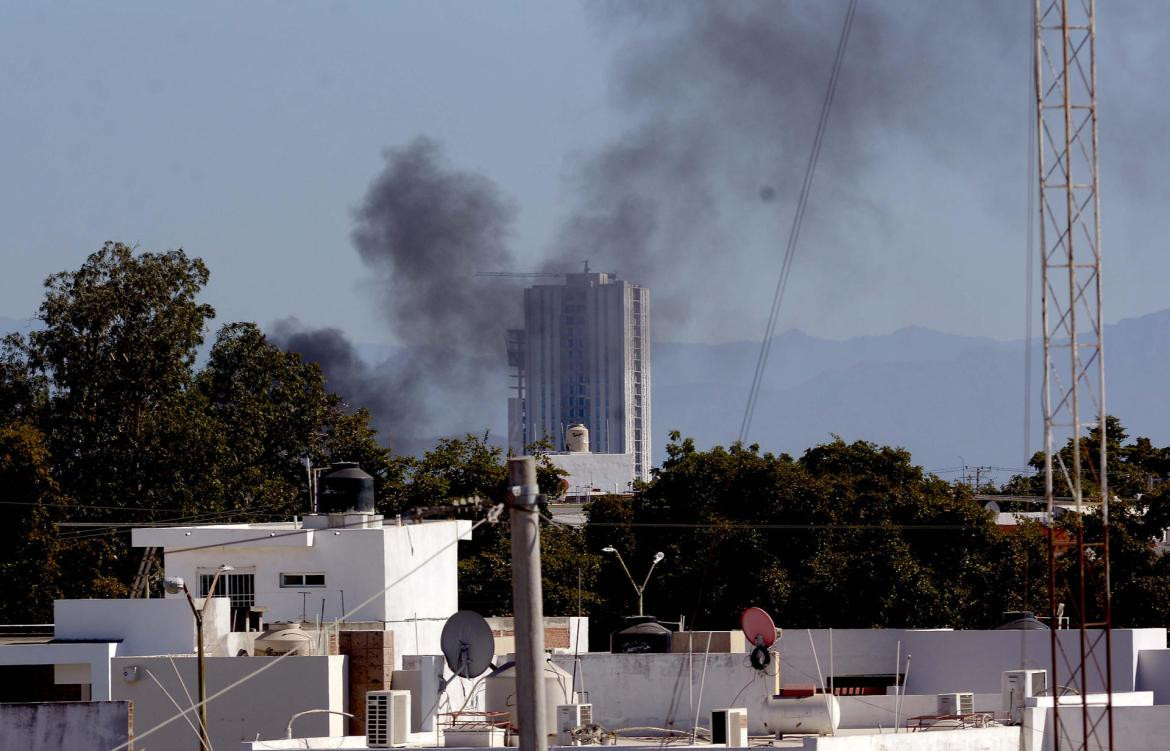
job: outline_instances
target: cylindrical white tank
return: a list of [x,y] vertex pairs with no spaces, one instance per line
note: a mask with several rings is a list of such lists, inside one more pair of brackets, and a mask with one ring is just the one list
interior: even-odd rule
[[300,622],[274,622],[267,625],[265,631],[254,640],[253,647],[253,653],[257,656],[271,656],[292,653],[303,655],[310,655],[314,653],[312,637],[302,629]]
[[[572,689],[573,676],[549,661],[545,661],[543,669],[545,698],[546,732],[550,735],[557,734],[557,706],[575,703],[575,695]],[[509,712],[511,724],[518,725],[516,699],[515,666],[490,676],[485,680],[485,710],[489,712]]]
[[585,425],[578,423],[570,425],[567,431],[566,442],[569,453],[590,453],[589,436],[589,432]]
[[826,734],[838,729],[840,714],[839,702],[835,696],[816,695],[809,697],[770,697],[765,700],[763,706],[764,727],[771,733],[792,734]]

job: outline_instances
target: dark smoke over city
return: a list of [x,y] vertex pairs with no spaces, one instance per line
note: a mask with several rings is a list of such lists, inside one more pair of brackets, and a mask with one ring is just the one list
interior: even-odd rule
[[286,323],[276,326],[276,339],[285,347],[321,364],[330,388],[342,394],[352,405],[369,407],[384,442],[401,451],[414,451],[432,444],[436,435],[482,430],[499,422],[504,410],[505,369],[502,354],[505,328],[518,322],[519,305],[515,287],[475,276],[478,271],[509,270],[513,263],[507,240],[516,211],[511,202],[485,177],[451,168],[444,161],[438,144],[421,137],[405,147],[386,151],[385,165],[354,212],[353,243],[371,276],[365,287],[400,348],[381,365],[367,366],[349,340],[337,329],[307,330]]
[[[763,329],[766,291],[774,281],[844,17],[845,3],[665,2],[590,5],[599,29],[616,50],[612,84],[614,102],[630,122],[617,138],[570,163],[567,215],[541,258],[520,260],[521,267],[577,270],[582,262],[652,288],[656,336],[669,339],[685,329],[703,335],[734,325],[741,339],[759,336]],[[445,164],[439,144],[422,138],[386,153],[386,165],[356,209],[352,242],[373,278],[368,287],[401,353],[378,367],[366,366],[340,331],[285,330],[278,340],[321,364],[333,389],[371,410],[386,442],[397,448],[426,443],[432,436],[502,427],[506,389],[504,329],[519,324],[521,279],[492,283],[474,272],[517,269],[508,236],[517,209],[490,179]],[[981,38],[997,50],[1016,50],[1026,39],[996,39],[997,29],[1027,26],[1024,20],[962,9],[922,11],[914,21],[868,2],[858,9],[828,131],[799,268],[804,280],[822,290],[822,305],[829,311],[836,296],[854,295],[890,271],[884,255],[873,250],[888,238],[890,219],[863,179],[874,164],[875,131],[896,133],[959,168],[973,159],[932,133],[955,131],[975,115],[982,92],[953,92],[950,79],[965,60],[948,48],[946,28]],[[732,319],[719,300],[760,292],[759,320]],[[1010,140],[1000,131],[1020,124],[985,112],[977,141]],[[912,38],[916,54],[904,52]]]
[[[774,281],[816,127],[847,3],[761,1],[604,3],[588,6],[618,51],[611,85],[615,104],[632,120],[629,129],[598,152],[582,159],[573,172],[577,203],[555,241],[552,267],[571,259],[590,258],[598,269],[613,269],[634,280],[652,280],[657,332],[670,339],[688,326],[707,337],[732,322],[717,308],[720,295],[741,295],[747,282],[763,274]],[[976,38],[989,50],[1018,49],[1021,66],[1027,62],[1024,34],[1005,38],[1002,29],[1027,29],[1026,10],[916,5],[914,13],[896,12],[885,3],[861,3],[854,18],[809,210],[804,270],[832,274],[837,283],[824,285],[826,295],[851,295],[853,281],[870,280],[885,264],[874,248],[888,236],[889,217],[865,179],[880,151],[889,152],[888,133],[898,133],[942,159],[964,159],[964,151],[1003,137],[1002,105],[979,110],[982,91],[961,91],[955,84],[968,61],[952,47]],[[941,140],[937,134],[964,132],[964,122],[980,121],[981,133],[974,139]],[[1012,119],[1003,130],[1016,129],[1022,152],[1026,121]],[[693,322],[697,294],[711,323]],[[1028,115],[1021,85],[1019,116]],[[995,80],[995,66],[988,65],[987,81]],[[761,287],[761,309],[768,303]],[[744,330],[743,339],[761,331]]]

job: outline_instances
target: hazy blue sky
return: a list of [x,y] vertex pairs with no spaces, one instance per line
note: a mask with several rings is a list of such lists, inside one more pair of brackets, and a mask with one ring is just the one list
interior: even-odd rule
[[[558,242],[558,229],[576,203],[573,176],[598,148],[683,101],[702,109],[715,83],[700,84],[702,59],[673,55],[671,43],[688,37],[653,19],[665,6],[629,14],[569,2],[344,2],[314,3],[0,2],[0,316],[31,316],[48,273],[77,266],[107,238],[158,250],[180,247],[207,260],[213,275],[207,294],[222,320],[255,320],[265,325],[292,314],[310,326],[339,326],[360,341],[394,341],[362,279],[367,274],[351,244],[352,211],[383,166],[382,152],[425,134],[439,143],[450,167],[484,174],[514,200],[519,212],[511,239],[519,267],[536,267]],[[859,15],[801,248],[780,326],[836,337],[889,331],[908,324],[1004,339],[1022,336],[1027,125],[1030,117],[1029,2],[986,4],[862,1],[874,16]],[[1102,193],[1109,321],[1169,307],[1166,198],[1167,48],[1170,8],[1135,1],[1103,4],[1099,21]],[[721,340],[758,338],[763,327],[807,142],[796,137],[769,151],[751,140],[769,124],[735,131],[750,109],[729,110],[726,126],[744,148],[737,158],[778,163],[758,181],[738,186],[749,198],[721,211],[720,232],[676,241],[711,243],[701,263],[665,264],[642,283],[688,296],[690,310],[654,324],[661,338]],[[810,135],[845,3],[777,3],[778,12],[799,14],[810,30],[802,65],[784,57],[748,61],[799,85],[783,109],[787,132]],[[755,199],[762,184],[777,186],[775,201]],[[641,88],[628,85],[631,72],[649,72]]]

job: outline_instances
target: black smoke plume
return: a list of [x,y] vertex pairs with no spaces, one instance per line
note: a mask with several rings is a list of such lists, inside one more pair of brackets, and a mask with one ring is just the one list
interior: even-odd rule
[[[673,0],[590,4],[601,29],[617,46],[612,98],[632,122],[620,136],[575,166],[573,184],[578,201],[551,249],[550,269],[581,259],[653,288],[656,335],[671,338],[684,329],[696,308],[705,313],[693,334],[722,336],[745,321],[729,316],[725,301],[757,297],[762,324],[827,85],[847,2],[751,0],[720,2]],[[1001,135],[1012,128],[1021,153],[1026,136],[1027,8],[995,9],[985,4],[916,4],[905,7],[863,1],[854,20],[808,212],[799,268],[803,283],[822,273],[827,310],[835,296],[855,295],[852,282],[869,285],[890,266],[880,247],[891,235],[884,199],[865,178],[877,159],[888,160],[902,139],[932,150],[932,158],[975,166],[974,175],[986,173],[987,155],[1004,150]],[[999,61],[1008,49],[1019,58],[1018,117],[1005,122]],[[970,80],[974,54],[981,60],[989,88],[955,85]],[[735,334],[737,339],[760,335],[755,326]]]
[[278,339],[285,346],[320,364],[332,389],[344,395],[352,405],[369,407],[385,443],[410,454],[433,444],[434,436],[470,431],[479,432],[504,420],[506,387],[503,332],[520,317],[516,285],[502,285],[475,273],[513,268],[508,241],[516,208],[488,178],[448,167],[436,142],[421,137],[407,146],[385,152],[385,164],[354,213],[353,243],[372,276],[368,285],[399,349],[381,365],[368,367],[345,336],[335,329],[306,331],[286,323]]
[[[521,264],[558,271],[579,268],[582,262],[652,288],[655,338],[754,338],[761,333],[844,16],[847,2],[751,0],[730,3],[673,1],[590,4],[600,30],[615,46],[613,102],[631,121],[620,136],[570,165],[571,208],[543,258]],[[902,274],[912,260],[898,254],[886,190],[895,178],[871,173],[897,163],[901,147],[917,149],[912,156],[999,186],[1017,175],[1020,160],[987,158],[1004,151],[1024,154],[1027,114],[1023,93],[1027,66],[1028,8],[957,3],[913,5],[913,11],[866,1],[855,18],[795,267],[796,285],[816,289],[821,315],[880,286],[884,274]],[[370,371],[333,332],[304,332],[299,347],[314,346],[325,373],[352,402],[369,405],[389,442],[397,448],[437,434],[502,426],[505,394],[503,333],[519,321],[517,280],[493,286],[474,273],[515,268],[508,243],[515,207],[489,179],[449,167],[434,142],[421,139],[386,154],[386,165],[355,212],[354,244],[372,275],[377,301],[402,355]],[[985,190],[999,212],[1022,216],[1019,197],[1009,191]],[[1003,91],[1010,85],[1019,88],[1019,111],[1005,110]]]
[[393,362],[370,366],[362,357],[346,334],[335,327],[315,329],[305,327],[296,318],[287,318],[276,322],[268,334],[273,342],[284,350],[298,353],[304,361],[319,363],[326,378],[328,390],[340,394],[350,408],[365,408],[370,411],[377,426],[385,432],[393,432],[394,426],[408,424],[411,419],[417,420],[419,415],[397,403],[385,382]]

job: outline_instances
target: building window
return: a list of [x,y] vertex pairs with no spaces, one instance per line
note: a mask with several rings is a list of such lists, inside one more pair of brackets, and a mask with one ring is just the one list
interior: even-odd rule
[[[250,610],[255,604],[255,575],[254,570],[247,572],[241,571],[225,572],[219,576],[214,592],[210,596],[229,597],[233,616],[238,612]],[[197,572],[198,576],[198,596],[203,597],[209,596],[208,589],[214,576],[214,570],[208,570],[200,568]]]
[[325,573],[280,573],[280,587],[301,587],[312,588],[325,587]]

